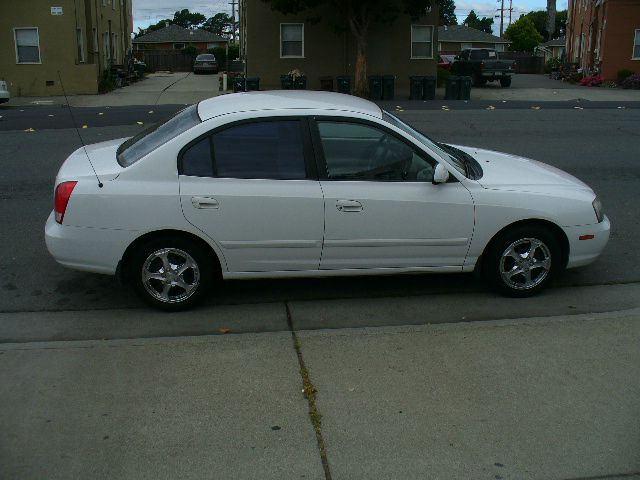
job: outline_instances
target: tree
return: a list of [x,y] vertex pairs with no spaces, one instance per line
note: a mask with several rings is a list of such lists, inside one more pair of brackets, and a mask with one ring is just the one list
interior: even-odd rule
[[402,13],[409,14],[413,19],[417,19],[426,13],[431,5],[431,0],[262,0],[275,10],[285,14],[297,13],[323,6],[330,7],[327,9],[332,17],[328,20],[337,30],[350,31],[355,40],[356,46],[355,81],[355,95],[366,97],[368,92],[367,75],[367,37],[369,28],[372,22],[391,23]]
[[455,5],[454,0],[437,0],[438,7],[439,11],[439,26],[446,25],[457,25],[457,18],[455,14]]
[[531,19],[525,16],[521,16],[518,20],[509,26],[504,33],[504,37],[511,41],[510,50],[515,51],[531,51],[543,40],[543,36],[539,33]]
[[208,19],[202,24],[202,28],[215,34],[219,36],[227,36],[232,30],[232,17],[226,13],[218,13]]
[[469,27],[491,34],[492,32],[493,18],[482,17],[484,18],[480,19],[472,9],[469,14],[463,23]]
[[165,20],[161,20],[155,24],[150,25],[146,29],[138,28],[138,32],[135,35],[136,38],[151,32],[162,29],[171,24],[173,20],[167,19],[163,19]]
[[547,20],[546,24],[547,36],[547,40],[551,38],[555,32],[556,22],[556,0],[547,0]]
[[566,23],[567,19],[567,11],[565,10],[557,12],[555,18],[555,28],[553,33],[549,34],[547,30],[547,18],[548,20],[547,12],[543,10],[529,12],[523,16],[530,19],[533,23],[536,29],[543,37],[544,41],[552,39],[565,34]]
[[178,25],[184,28],[192,29],[197,28],[203,24],[206,20],[206,17],[202,14],[194,12],[192,13],[187,9],[183,9],[183,10],[175,12],[174,17],[171,23]]

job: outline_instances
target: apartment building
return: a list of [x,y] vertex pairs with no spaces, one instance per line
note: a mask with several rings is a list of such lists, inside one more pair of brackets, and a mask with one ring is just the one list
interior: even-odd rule
[[62,94],[61,77],[67,94],[94,94],[98,92],[98,85],[104,71],[114,64],[124,63],[127,51],[131,48],[132,24],[132,0],[22,0],[5,7],[0,18],[0,78],[6,81],[12,96],[45,96]]
[[568,7],[568,16],[566,32],[567,40],[567,61],[577,63],[582,68],[591,73],[599,72],[608,80],[616,80],[618,70],[626,69],[640,74],[640,0],[569,0]]

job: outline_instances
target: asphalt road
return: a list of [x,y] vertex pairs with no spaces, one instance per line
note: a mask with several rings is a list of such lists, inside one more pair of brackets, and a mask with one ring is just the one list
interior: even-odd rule
[[[470,275],[432,275],[330,279],[227,282],[218,288],[206,305],[191,313],[187,326],[178,317],[150,312],[132,293],[109,277],[72,271],[55,264],[44,246],[43,225],[52,207],[52,182],[61,163],[79,144],[77,131],[70,127],[68,109],[51,107],[0,110],[0,161],[3,168],[0,172],[0,241],[4,253],[0,258],[0,312],[77,311],[75,326],[87,320],[81,312],[118,309],[118,318],[82,333],[81,338],[128,337],[158,335],[216,333],[216,315],[235,305],[256,305],[253,320],[235,325],[233,331],[260,331],[287,328],[285,323],[270,323],[268,311],[282,301],[294,306],[300,319],[308,319],[299,328],[370,326],[411,323],[411,311],[421,311],[421,305],[432,308],[437,321],[477,320],[594,311],[637,306],[634,284],[640,281],[640,253],[635,240],[639,232],[637,209],[640,187],[640,169],[638,151],[640,112],[637,108],[618,108],[576,109],[571,105],[546,105],[537,110],[525,105],[487,110],[483,104],[468,104],[460,108],[419,110],[416,103],[389,105],[401,116],[432,137],[447,142],[499,150],[538,159],[564,169],[591,185],[602,199],[613,226],[611,241],[601,259],[591,266],[566,272],[547,293],[525,301],[503,299],[487,291]],[[131,135],[155,119],[171,114],[179,106],[166,106],[161,109],[146,107],[77,110],[81,136],[89,143]],[[134,318],[144,318],[151,330],[133,329],[120,324]],[[75,338],[73,325],[68,325],[68,339]],[[328,315],[328,309],[338,309],[340,314]],[[64,322],[64,314],[57,314],[60,322]],[[11,327],[18,332],[20,324]]]

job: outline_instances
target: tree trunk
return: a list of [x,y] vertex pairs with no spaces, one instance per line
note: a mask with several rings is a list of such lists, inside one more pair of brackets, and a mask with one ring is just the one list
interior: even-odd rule
[[556,0],[547,0],[547,28],[548,38],[545,40],[549,40],[553,39],[555,31],[556,11]]
[[366,34],[358,34],[354,35],[356,40],[356,52],[355,75],[355,95],[365,98],[367,98],[369,91],[367,77],[367,62],[366,51],[367,43]]

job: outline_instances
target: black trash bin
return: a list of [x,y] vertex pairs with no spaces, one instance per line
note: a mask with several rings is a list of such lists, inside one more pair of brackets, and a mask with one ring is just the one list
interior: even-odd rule
[[258,77],[247,77],[246,80],[246,91],[252,91],[252,90],[256,91],[260,90],[260,78]]
[[238,76],[233,78],[233,91],[234,93],[247,91],[246,90],[246,78],[241,76]]
[[423,80],[423,87],[422,100],[435,100],[436,86],[437,81],[435,76],[425,76]]
[[382,100],[383,96],[383,80],[382,76],[369,76],[369,98],[372,100]]
[[289,90],[293,89],[293,77],[290,75],[281,75],[280,77],[281,85],[281,89],[284,90]]
[[410,76],[410,100],[421,100],[423,97],[424,80],[425,76]]
[[383,100],[393,100],[395,95],[395,75],[384,75],[383,78]]
[[348,76],[338,76],[336,77],[337,89],[338,93],[347,94],[351,94],[351,78]]
[[470,96],[472,80],[471,76],[460,76],[459,79],[459,100],[470,100]]
[[293,88],[297,90],[305,90],[307,87],[307,78],[304,74],[299,76],[293,77]]
[[320,77],[320,89],[324,91],[330,91],[330,92],[334,91],[333,81],[333,77],[329,76],[322,76],[324,77]]
[[445,99],[450,100],[455,100],[459,99],[460,81],[458,76],[451,75],[447,78],[445,88]]

